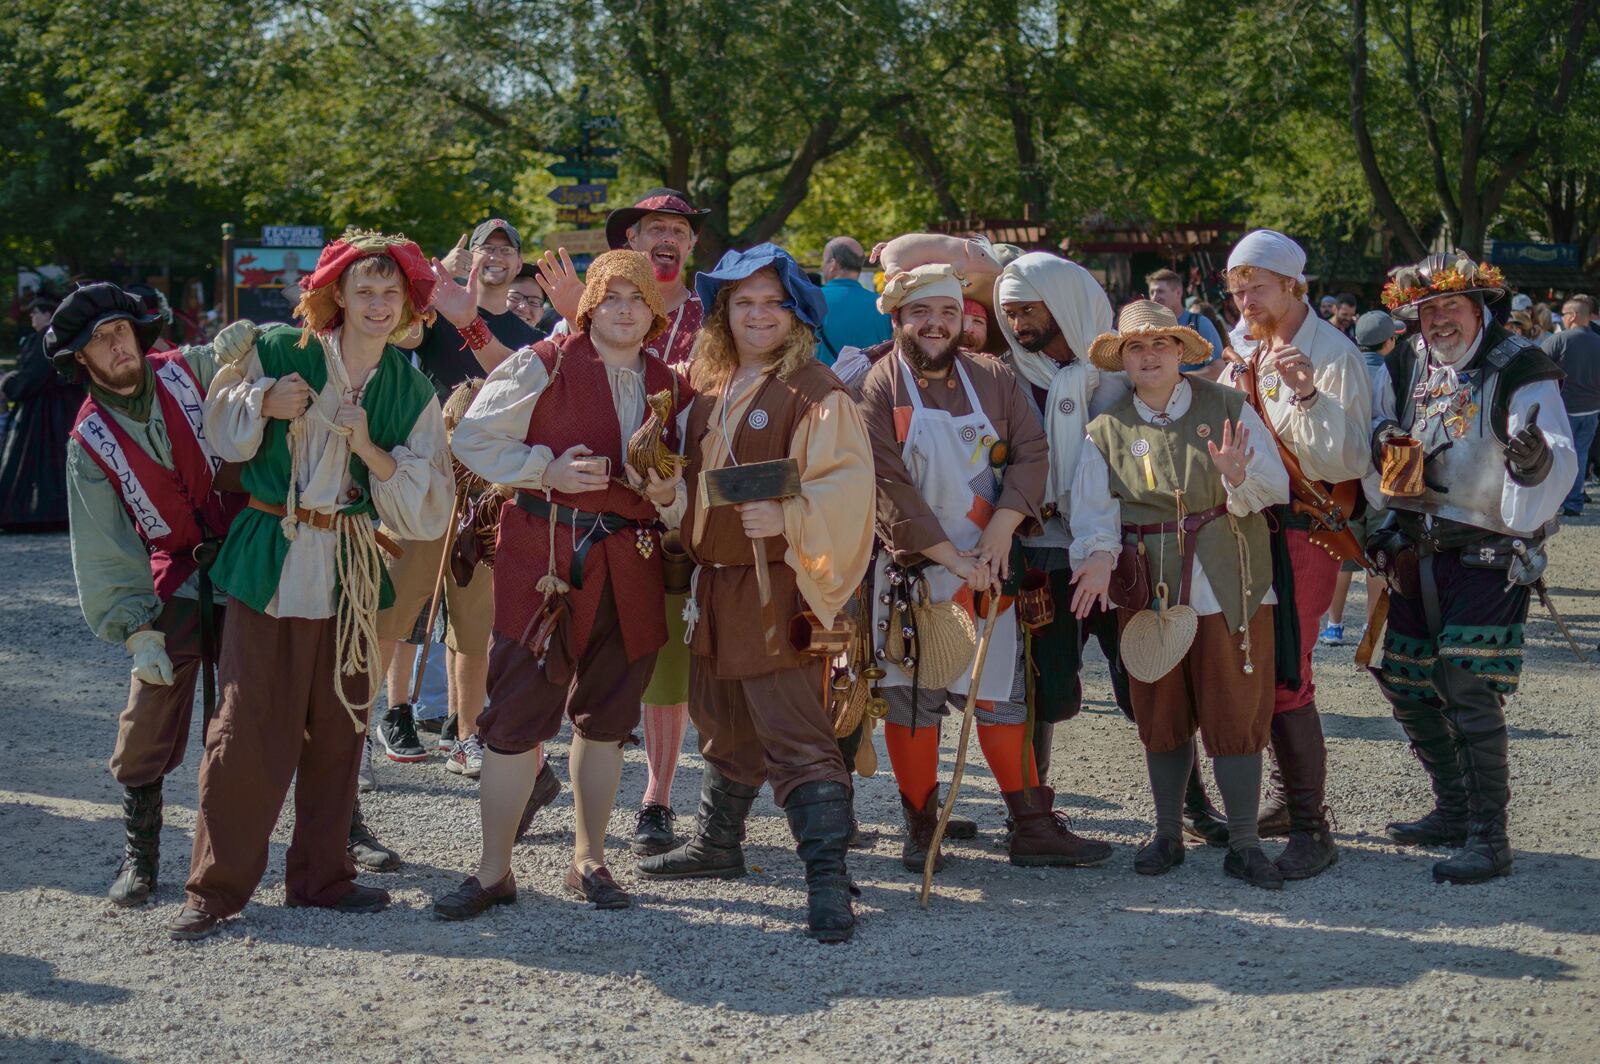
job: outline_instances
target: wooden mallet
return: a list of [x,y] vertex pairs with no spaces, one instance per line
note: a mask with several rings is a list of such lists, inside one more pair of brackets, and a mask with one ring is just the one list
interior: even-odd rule
[[[789,498],[801,494],[801,479],[797,459],[787,458],[772,461],[701,470],[699,487],[700,493],[710,507]],[[770,656],[780,653],[777,619],[772,598],[770,574],[763,539],[751,539],[765,645]]]

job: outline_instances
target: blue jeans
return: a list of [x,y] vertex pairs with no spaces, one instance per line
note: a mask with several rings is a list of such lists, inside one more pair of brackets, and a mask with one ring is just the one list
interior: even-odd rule
[[1570,416],[1574,445],[1578,458],[1579,467],[1573,487],[1563,504],[1563,508],[1581,512],[1583,508],[1583,491],[1586,479],[1589,452],[1594,442],[1600,423],[1600,412]]

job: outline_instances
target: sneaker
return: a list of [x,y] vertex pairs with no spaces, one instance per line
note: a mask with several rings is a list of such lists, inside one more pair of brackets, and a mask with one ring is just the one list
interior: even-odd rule
[[453,752],[456,740],[457,724],[457,718],[455,714],[450,714],[444,721],[438,732],[438,746],[439,752],[448,755]]
[[1323,630],[1320,636],[1320,642],[1325,645],[1334,646],[1340,646],[1344,644],[1344,627],[1342,623],[1329,623]]
[[373,736],[371,728],[369,729],[362,748],[358,763],[358,792],[365,793],[377,791],[377,786],[372,771]]
[[468,734],[466,739],[455,743],[445,766],[447,771],[473,779],[478,779],[481,773],[483,761],[483,748],[478,734]]
[[1560,510],[1560,515],[1566,517],[1582,517],[1582,512],[1581,508],[1567,506],[1563,506]]
[[402,703],[389,709],[382,718],[377,729],[378,737],[389,759],[396,762],[409,763],[426,761],[429,755],[418,739],[409,704]]

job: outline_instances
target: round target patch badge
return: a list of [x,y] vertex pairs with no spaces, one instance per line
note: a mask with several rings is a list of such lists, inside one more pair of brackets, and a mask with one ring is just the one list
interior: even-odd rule
[[1148,441],[1144,439],[1138,439],[1131,444],[1131,454],[1136,457],[1143,457],[1149,453],[1150,449],[1150,445]]
[[1196,431],[1199,438],[1204,439],[1208,438],[1211,434],[1211,427],[1206,424],[1202,424],[1197,427]]
[[765,428],[769,422],[769,415],[764,409],[756,409],[749,414],[748,421],[749,427],[754,430],[760,430]]
[[964,443],[973,443],[978,437],[977,431],[974,426],[964,426],[961,430],[961,437]]
[[1073,413],[1075,406],[1074,400],[1070,398],[1062,398],[1059,403],[1060,412],[1065,415],[1069,415]]

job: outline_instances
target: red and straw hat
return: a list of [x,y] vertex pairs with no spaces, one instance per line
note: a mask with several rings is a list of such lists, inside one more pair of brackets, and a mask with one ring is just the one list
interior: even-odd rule
[[695,208],[682,191],[658,186],[648,191],[633,206],[617,209],[608,214],[605,230],[609,247],[613,249],[627,248],[627,230],[647,215],[657,213],[677,215],[685,218],[693,231],[698,234],[709,211]]

